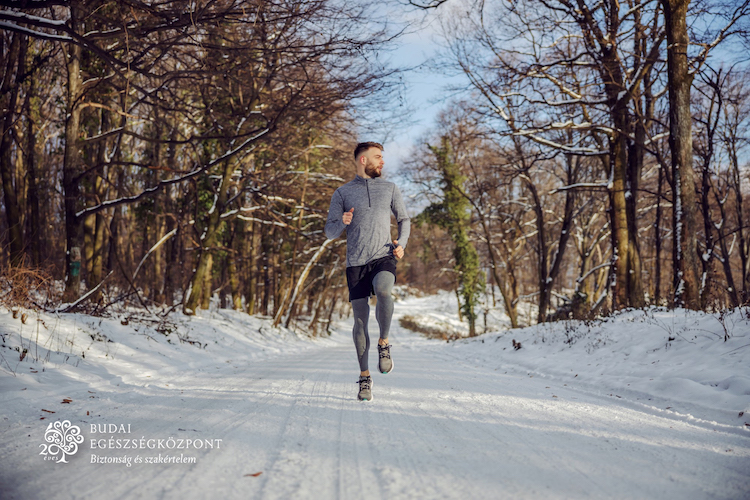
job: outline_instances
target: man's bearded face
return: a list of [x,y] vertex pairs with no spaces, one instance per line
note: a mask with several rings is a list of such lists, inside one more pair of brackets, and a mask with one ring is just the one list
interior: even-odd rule
[[367,158],[367,162],[365,166],[365,172],[369,177],[374,178],[380,177],[382,174],[382,166],[379,161],[373,161]]

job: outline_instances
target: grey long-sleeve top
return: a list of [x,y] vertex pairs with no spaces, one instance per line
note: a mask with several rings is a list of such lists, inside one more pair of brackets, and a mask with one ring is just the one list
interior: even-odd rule
[[[406,248],[410,232],[410,220],[399,189],[394,183],[379,178],[365,179],[357,175],[355,179],[337,189],[332,197],[325,229],[326,236],[330,239],[338,238],[346,228],[347,234],[347,267],[360,266],[379,258],[392,255],[394,247],[391,236],[391,212],[395,216],[398,226],[398,244]],[[343,213],[348,211],[354,207],[352,222],[347,226],[342,221]]]

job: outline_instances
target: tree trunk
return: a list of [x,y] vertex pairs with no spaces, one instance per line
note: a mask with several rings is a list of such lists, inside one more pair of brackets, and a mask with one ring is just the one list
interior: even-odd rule
[[545,323],[547,316],[547,311],[550,305],[551,289],[548,279],[547,254],[546,229],[543,212],[543,208],[536,187],[527,176],[523,177],[532,196],[534,214],[535,212],[537,235],[537,285],[539,293],[537,323]]
[[[169,241],[165,251],[166,258],[163,276],[162,294],[164,302],[171,307],[174,303],[174,295],[177,288],[176,283],[181,283],[174,274],[182,271],[180,248],[181,250],[181,235],[178,229],[178,233]],[[181,227],[181,212],[182,207],[176,207],[172,197],[172,189],[180,189],[169,186],[164,189],[165,217],[165,231],[170,232],[176,228]],[[176,170],[176,148],[173,142],[168,146],[166,159],[167,167],[172,171]],[[173,126],[170,135],[170,140],[176,141],[177,137],[177,128]]]
[[[483,213],[480,218],[485,234],[485,238],[487,242],[487,246],[493,278],[501,293],[505,310],[511,322],[511,328],[518,328],[518,316],[516,306],[514,302],[515,297],[513,293],[512,287],[509,286],[507,277],[498,273],[498,264],[494,249],[490,240],[490,234]],[[493,288],[493,303],[494,301],[494,286]]]
[[733,188],[735,192],[735,209],[737,220],[741,274],[742,289],[741,296],[741,302],[747,302],[750,298],[750,294],[748,294],[748,285],[750,285],[748,270],[749,261],[748,256],[748,244],[745,232],[744,215],[744,206],[741,185],[741,171],[739,165],[737,150],[737,136],[728,139],[730,153],[729,155],[732,168],[732,172],[731,176]]
[[[153,239],[154,229],[154,213],[153,209],[144,210],[143,221],[141,231],[139,259],[146,255],[148,251],[157,240]],[[144,297],[151,298],[152,283],[153,275],[152,271],[153,267],[151,261],[144,262],[144,268],[141,273],[137,284],[141,289]],[[145,205],[151,207],[152,200],[146,200]]]
[[[713,213],[710,201],[710,196],[713,191],[711,177],[711,164],[713,157],[716,126],[721,112],[721,98],[715,92],[707,113],[705,125],[706,126],[705,147],[698,150],[698,156],[701,161],[700,207],[703,223],[705,250],[700,260],[702,273],[699,294],[701,301],[701,309],[707,309],[709,297],[707,286],[714,272],[713,265],[716,242],[714,238],[714,227],[718,230],[720,240],[722,236],[722,228],[726,226],[725,211],[719,199],[720,212],[722,217],[718,226],[713,223]],[[730,283],[732,280],[731,271],[727,277]],[[716,115],[716,122],[712,122],[712,116]],[[720,249],[725,250],[725,241]],[[718,193],[714,192],[718,200]]]
[[239,270],[236,261],[241,254],[241,244],[243,237],[243,223],[239,220],[235,225],[232,235],[231,246],[232,252],[228,253],[227,258],[227,263],[229,278],[230,289],[232,297],[232,308],[237,311],[242,310],[242,296],[241,292]]
[[[80,100],[82,91],[81,60],[81,46],[72,43],[67,46],[63,57],[66,57],[67,80],[66,107],[67,116],[64,133],[65,141],[63,159],[63,184],[66,242],[66,266],[67,272],[63,302],[71,302],[79,297],[81,264],[80,259],[81,234],[80,221],[76,214],[78,210],[80,197],[80,188],[77,177],[79,173],[80,163],[80,154],[77,142],[79,137],[81,112]],[[80,32],[78,8],[73,4],[70,8],[70,27],[75,32]]]
[[[275,225],[271,231],[270,235],[262,235],[262,254],[261,258],[263,273],[263,293],[261,303],[261,309],[263,315],[270,316],[271,314],[270,307],[272,291],[272,278],[271,274],[272,260],[270,255],[274,250],[268,240],[273,240],[275,232]],[[259,231],[262,226],[259,225]]]
[[219,260],[219,286],[218,290],[219,298],[219,309],[227,309],[227,294],[226,290],[227,276],[227,271],[229,256],[224,254],[224,258]]
[[[551,297],[553,286],[556,279],[559,274],[567,247],[567,243],[570,237],[573,224],[574,208],[574,192],[571,190],[565,190],[565,203],[563,217],[561,223],[560,233],[558,239],[557,248],[549,269],[549,274],[546,280],[547,284],[549,297]],[[576,172],[576,166],[572,163],[580,159],[575,159],[570,155],[566,155],[567,180],[568,186],[577,183]],[[573,300],[578,300],[574,296]]]
[[[233,164],[229,161],[225,161],[221,183],[218,189],[216,201],[207,218],[205,232],[201,240],[201,251],[191,283],[192,287],[190,294],[184,305],[184,313],[193,315],[200,304],[206,305],[206,292],[210,298],[212,262],[213,264],[212,251],[217,245],[222,223],[220,216],[226,203],[231,177],[234,171]],[[209,290],[202,289],[207,285]]]
[[654,301],[654,305],[660,305],[662,296],[661,289],[661,277],[662,269],[661,260],[662,242],[661,231],[662,209],[662,188],[664,180],[664,166],[659,164],[656,209],[656,213],[654,225],[655,265],[655,274],[654,278],[655,282]]
[[213,290],[212,286],[213,284],[213,253],[210,249],[201,255],[201,259],[205,261],[206,263],[204,270],[202,287],[200,289],[201,295],[197,296],[200,301],[200,305],[202,309],[207,310],[210,308],[210,302]]
[[[180,258],[180,250],[181,234],[178,229],[178,233],[169,241],[165,251],[167,257],[166,260],[163,281],[162,295],[165,304],[171,307],[174,303],[174,295],[177,288],[175,275],[177,270],[181,269]],[[175,222],[171,216],[167,222],[166,231],[170,232],[179,226],[179,222]]]
[[36,138],[36,125],[39,119],[38,99],[36,95],[36,87],[35,74],[30,79],[25,104],[25,112],[27,116],[26,145],[26,170],[28,174],[28,221],[27,230],[28,248],[32,266],[39,266],[42,260],[42,256],[47,257],[43,244],[44,240],[42,236],[43,232],[39,189],[37,181],[38,171],[38,157],[39,153]]
[[[631,307],[642,308],[645,304],[645,298],[642,281],[642,272],[637,220],[638,220],[637,207],[638,192],[644,160],[644,146],[647,136],[644,122],[642,117],[634,117],[634,140],[630,144],[628,150],[628,184],[626,194],[626,204],[628,227],[628,273],[627,277],[628,303]],[[639,107],[641,103],[640,92],[636,92],[632,99]]]
[[[108,256],[107,261],[107,269],[115,269],[117,261],[118,261],[117,252],[119,250],[121,241],[119,235],[120,219],[121,221],[123,206],[118,207],[114,207],[112,217],[109,223],[109,235],[110,235]],[[122,194],[124,187],[124,171],[120,169],[117,173],[116,187],[116,191],[118,198]]]
[[248,256],[247,278],[246,301],[246,307],[247,313],[251,315],[255,314],[258,301],[258,292],[257,288],[260,271],[258,267],[261,239],[259,224],[255,222],[249,222],[248,227],[251,234],[244,236],[250,247],[246,253]]
[[727,288],[730,298],[732,307],[740,307],[740,296],[733,277],[731,262],[731,256],[730,251],[727,245],[727,236],[724,231],[727,219],[727,214],[724,205],[720,199],[719,193],[714,190],[714,195],[721,214],[721,224],[716,226],[718,233],[718,240],[722,255],[721,261],[726,279],[727,283]]
[[630,236],[629,231],[627,197],[627,160],[626,137],[621,131],[627,130],[626,110],[624,106],[615,106],[612,112],[615,131],[610,139],[610,157],[611,179],[610,197],[613,245],[614,254],[614,268],[615,288],[613,298],[613,309],[628,307],[630,296],[628,289],[629,277]]
[[[21,235],[22,251],[26,251],[25,244],[25,235],[24,230],[26,226],[28,199],[28,177],[26,169],[26,152],[23,146],[26,141],[24,128],[19,126],[21,121],[17,121],[12,128],[12,132],[16,137],[16,141],[17,145],[13,175],[17,200],[17,208],[19,216],[18,223],[21,229]],[[28,50],[28,38],[24,36],[21,40],[21,46],[19,56],[19,66],[16,81],[16,87],[21,88],[25,79],[23,76],[27,74],[26,57]],[[17,114],[20,117],[22,113]]]
[[19,265],[23,258],[23,226],[21,222],[21,212],[19,206],[16,184],[20,180],[13,178],[12,148],[13,136],[12,130],[16,117],[16,106],[18,94],[20,90],[20,68],[16,67],[20,59],[26,55],[22,53],[22,46],[21,39],[26,35],[14,34],[7,54],[8,58],[5,64],[3,79],[0,85],[0,94],[2,98],[0,102],[4,116],[0,125],[0,174],[2,178],[3,192],[3,198],[9,235],[10,261],[12,265]]
[[674,228],[673,247],[675,305],[697,310],[700,306],[699,288],[700,284],[700,266],[698,261],[697,242],[695,228],[699,227],[697,213],[693,164],[692,137],[692,120],[690,102],[692,79],[688,62],[687,50],[689,41],[686,18],[689,0],[661,0],[664,11],[668,46],[667,51],[668,66],[667,64],[670,126],[670,134],[669,141],[671,152],[674,192],[673,224]]
[[[153,265],[152,298],[156,304],[160,305],[164,303],[163,286],[163,280],[165,263],[164,254],[164,249],[158,249],[153,256]],[[164,212],[165,202],[165,195],[162,191],[156,198],[156,210],[155,219],[156,234],[155,241],[160,241],[166,234],[166,217]]]
[[629,177],[627,137],[631,127],[628,106],[628,84],[617,48],[614,44],[620,35],[621,24],[620,9],[620,2],[613,0],[606,1],[607,6],[602,9],[606,16],[606,32],[601,30],[595,16],[582,0],[578,0],[579,21],[586,44],[590,50],[599,53],[600,62],[598,68],[608,103],[611,123],[613,129],[609,137],[609,157],[610,183],[609,191],[610,205],[609,213],[612,229],[611,235],[613,252],[611,274],[614,291],[612,299],[614,309],[630,306],[632,301],[635,305],[642,304],[643,299],[640,272],[640,258],[637,245],[633,245],[637,238],[637,233],[632,234],[631,228],[637,228],[636,221],[629,221],[628,197],[634,196],[632,183]]
[[[87,287],[91,289],[99,284],[103,275],[103,263],[105,223],[103,213],[100,212],[89,216],[84,219],[84,243],[87,271]],[[93,184],[91,188],[93,196],[88,199],[87,206],[95,206],[102,200],[106,199],[107,185],[101,173],[101,167],[93,172]],[[102,141],[91,147],[96,149],[92,162],[96,165],[103,165],[106,161],[107,141]],[[95,134],[105,133],[110,127],[109,110],[100,110],[100,125],[97,130],[91,131]],[[90,300],[95,303],[101,299],[101,290],[97,290]]]
[[[283,275],[281,252],[280,245],[278,246],[274,245],[271,259],[272,263],[271,267],[272,271],[271,279],[272,287],[273,306],[272,315],[275,317],[281,305],[284,289],[284,287],[287,277]],[[274,243],[277,241],[275,238]]]

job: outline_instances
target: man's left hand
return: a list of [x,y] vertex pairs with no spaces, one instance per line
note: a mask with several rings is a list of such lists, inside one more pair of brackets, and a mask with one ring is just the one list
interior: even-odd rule
[[398,244],[398,240],[393,240],[394,247],[393,252],[393,253],[397,260],[403,258],[404,254],[404,249]]

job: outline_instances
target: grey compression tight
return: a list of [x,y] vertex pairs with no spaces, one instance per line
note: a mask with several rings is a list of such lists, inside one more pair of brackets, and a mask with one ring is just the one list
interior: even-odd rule
[[[376,317],[380,330],[380,339],[387,339],[394,307],[391,292],[396,277],[390,272],[382,271],[376,274],[372,282],[374,291],[377,298]],[[368,357],[370,345],[370,339],[368,331],[368,322],[370,309],[369,304],[369,298],[353,299],[352,303],[354,318],[353,337],[361,372],[368,371]]]

